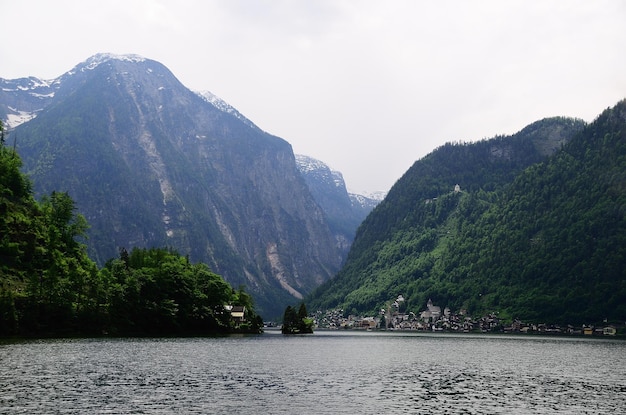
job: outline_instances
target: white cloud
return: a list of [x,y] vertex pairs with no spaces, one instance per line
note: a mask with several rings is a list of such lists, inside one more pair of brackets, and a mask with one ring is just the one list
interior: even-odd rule
[[187,87],[215,92],[262,128],[291,142],[295,151],[321,159],[344,174],[349,187],[359,190],[388,189],[413,162],[446,141],[479,139],[501,133],[514,133],[529,123],[546,116],[569,115],[590,120],[602,110],[626,96],[626,30],[626,3],[618,1],[459,1],[417,2],[408,0],[378,1],[319,0],[314,2],[255,0],[207,1],[45,1],[0,2],[0,13],[3,17],[0,76],[7,78],[30,75],[54,78],[96,52],[135,53],[163,62]]

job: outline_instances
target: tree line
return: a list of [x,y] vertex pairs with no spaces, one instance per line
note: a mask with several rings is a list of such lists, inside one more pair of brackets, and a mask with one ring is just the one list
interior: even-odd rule
[[296,307],[287,306],[284,312],[281,330],[282,334],[308,334],[313,333],[314,319],[308,316],[308,312],[304,303],[302,302],[296,311]]

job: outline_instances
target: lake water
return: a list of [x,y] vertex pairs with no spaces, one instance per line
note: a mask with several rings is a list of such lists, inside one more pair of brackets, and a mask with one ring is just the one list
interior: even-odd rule
[[261,335],[212,338],[137,339],[65,339],[0,343],[0,413],[14,414],[27,413],[113,413],[319,414],[461,414],[626,414],[626,341],[604,339],[389,332],[317,332],[313,335],[284,336],[274,330]]

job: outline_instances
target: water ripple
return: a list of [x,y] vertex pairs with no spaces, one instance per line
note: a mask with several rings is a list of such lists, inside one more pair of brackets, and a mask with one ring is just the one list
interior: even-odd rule
[[609,414],[626,413],[626,381],[622,378],[626,367],[626,343],[617,341],[591,341],[560,339],[527,339],[490,336],[484,337],[325,334],[321,333],[307,337],[285,337],[275,334],[249,337],[194,339],[160,339],[54,340],[0,345],[0,413],[137,413],[218,413],[327,414],[334,413],[385,414],[389,413],[468,414]]

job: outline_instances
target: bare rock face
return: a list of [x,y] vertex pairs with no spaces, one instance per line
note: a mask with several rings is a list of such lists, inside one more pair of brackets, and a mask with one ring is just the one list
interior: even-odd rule
[[367,216],[384,197],[383,193],[372,196],[359,195],[349,193],[341,173],[330,169],[330,167],[321,161],[304,155],[296,155],[296,162],[299,170],[310,190],[312,195],[327,217],[330,229],[335,238],[337,246],[346,257],[358,227]]
[[[266,133],[236,111],[225,110],[222,102],[208,100],[184,87],[162,64],[136,56],[96,55],[55,80],[46,82],[48,95],[39,101],[40,109],[28,99],[29,106],[21,110],[12,106],[11,111],[33,115],[12,131],[26,171],[30,176],[39,195],[55,190],[68,192],[91,225],[88,244],[92,258],[101,264],[118,255],[119,248],[167,246],[189,256],[190,260],[206,262],[234,286],[244,285],[253,296],[261,313],[270,316],[279,315],[287,304],[292,304],[337,272],[343,258],[323,212],[312,196],[297,167],[291,145],[284,140]],[[0,101],[1,116],[8,117],[8,105]],[[28,88],[16,89],[17,94],[29,94]],[[19,99],[13,95],[11,103],[16,106]]]

